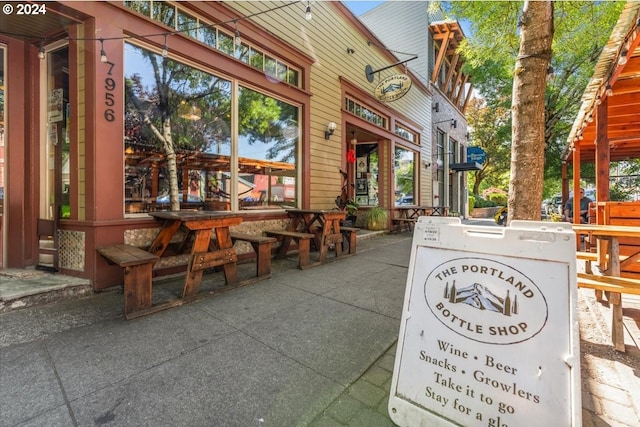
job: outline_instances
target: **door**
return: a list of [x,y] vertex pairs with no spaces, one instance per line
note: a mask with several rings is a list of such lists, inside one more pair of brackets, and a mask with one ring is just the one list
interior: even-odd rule
[[56,271],[58,267],[58,242],[57,229],[58,221],[62,218],[68,218],[70,213],[69,208],[69,139],[68,135],[69,123],[69,87],[68,46],[54,46],[47,49],[41,71],[44,81],[42,86],[44,91],[41,95],[41,116],[46,121],[45,132],[41,135],[40,154],[40,195],[38,229],[39,248],[38,263],[38,269],[52,270]]
[[8,203],[5,203],[5,187],[7,166],[5,163],[5,126],[6,120],[5,97],[5,75],[6,65],[5,61],[6,55],[6,50],[5,46],[0,44],[0,269],[2,269],[6,261],[4,249],[5,245],[5,218],[6,220],[5,209]]

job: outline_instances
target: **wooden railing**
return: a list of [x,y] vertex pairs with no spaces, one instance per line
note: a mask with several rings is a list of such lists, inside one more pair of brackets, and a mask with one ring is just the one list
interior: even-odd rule
[[[626,202],[609,201],[605,202],[595,202],[595,223],[599,225],[616,225],[640,227],[640,202]],[[624,237],[619,240],[620,248],[620,255],[627,256],[636,253],[640,250],[640,239],[631,237]],[[621,277],[626,277],[640,279],[640,263],[635,262],[623,267],[621,273]]]

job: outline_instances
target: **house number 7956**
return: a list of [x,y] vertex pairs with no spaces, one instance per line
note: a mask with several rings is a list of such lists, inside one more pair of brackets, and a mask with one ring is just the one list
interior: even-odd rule
[[115,101],[114,92],[116,88],[116,83],[115,79],[111,77],[113,68],[115,64],[111,62],[107,62],[109,69],[107,73],[108,76],[104,79],[105,97],[104,101],[106,107],[104,111],[104,118],[109,122],[113,122],[115,119],[115,111],[112,107],[115,105]]

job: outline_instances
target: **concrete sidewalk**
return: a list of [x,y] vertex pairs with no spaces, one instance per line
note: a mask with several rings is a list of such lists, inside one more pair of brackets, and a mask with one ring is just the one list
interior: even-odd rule
[[[133,321],[122,320],[122,295],[114,291],[0,314],[0,426],[148,426],[392,426],[386,410],[405,285],[412,235],[408,234],[378,236],[358,242],[358,255],[305,271],[297,270],[295,257],[273,262],[273,278]],[[606,319],[591,294],[581,295],[580,304],[599,326],[589,331],[593,344],[583,346],[583,417],[585,426],[613,426],[638,425],[638,413],[633,400],[640,373],[637,345],[624,355],[609,351],[606,342]],[[170,279],[154,284],[154,295],[163,298],[179,289],[180,279]],[[202,290],[222,286],[222,274],[206,274]],[[248,263],[240,274],[251,274],[254,265]]]

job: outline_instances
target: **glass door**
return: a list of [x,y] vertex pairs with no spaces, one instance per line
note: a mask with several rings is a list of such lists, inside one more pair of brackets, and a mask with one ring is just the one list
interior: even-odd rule
[[41,110],[46,124],[44,133],[41,137],[41,148],[40,152],[41,162],[39,218],[38,225],[39,246],[38,269],[57,270],[58,256],[57,227],[58,219],[69,218],[69,140],[68,136],[69,122],[69,85],[68,46],[60,46],[50,47],[46,53],[45,60],[41,71],[45,80],[43,87],[45,91],[41,97]]
[[4,209],[6,205],[5,200],[6,165],[5,162],[5,125],[6,121],[5,96],[5,75],[6,65],[5,61],[6,55],[6,47],[0,44],[0,270],[5,264],[5,253],[3,249],[6,243],[4,230],[6,230]]

